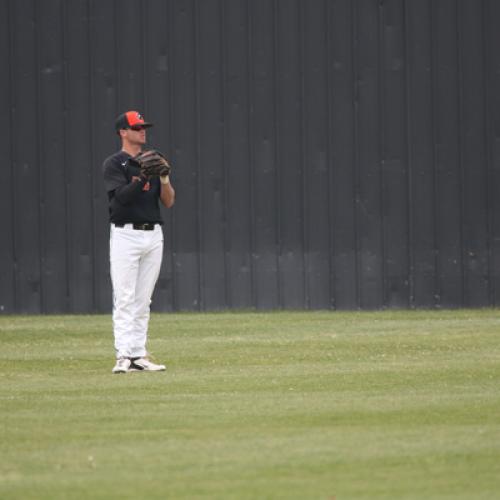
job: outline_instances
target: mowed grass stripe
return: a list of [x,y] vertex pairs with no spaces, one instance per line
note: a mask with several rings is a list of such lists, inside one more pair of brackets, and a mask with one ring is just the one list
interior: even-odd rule
[[167,373],[111,375],[113,360],[110,316],[0,317],[0,498],[215,498],[497,498],[500,487],[500,314],[497,310],[453,311],[303,312],[175,314],[154,314],[151,321],[150,348],[157,360],[168,362]]

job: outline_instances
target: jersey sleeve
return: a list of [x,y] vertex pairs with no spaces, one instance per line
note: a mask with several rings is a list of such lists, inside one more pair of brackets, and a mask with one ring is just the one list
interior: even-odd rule
[[116,190],[118,188],[127,184],[128,184],[128,181],[125,168],[118,161],[111,159],[107,159],[103,165],[104,183],[106,191],[109,193]]

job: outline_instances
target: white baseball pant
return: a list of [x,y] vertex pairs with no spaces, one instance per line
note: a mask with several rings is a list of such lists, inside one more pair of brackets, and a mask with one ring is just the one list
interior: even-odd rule
[[121,228],[111,224],[110,233],[110,268],[113,291],[113,326],[115,343],[116,357],[142,357],[147,354],[146,347],[151,299],[160,270],[163,251],[163,234],[161,226],[156,224],[154,230],[134,230],[131,223]]

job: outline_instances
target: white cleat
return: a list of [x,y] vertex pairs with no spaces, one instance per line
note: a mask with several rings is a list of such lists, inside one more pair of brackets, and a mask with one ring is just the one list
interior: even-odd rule
[[146,358],[138,358],[132,360],[130,368],[131,371],[166,371],[166,365],[156,364],[150,361]]
[[112,373],[116,374],[121,373],[126,373],[130,368],[132,363],[130,359],[121,357],[123,358],[117,358],[116,364],[112,370]]

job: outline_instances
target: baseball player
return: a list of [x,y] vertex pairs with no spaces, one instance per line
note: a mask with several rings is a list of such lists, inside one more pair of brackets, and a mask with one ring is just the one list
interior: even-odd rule
[[159,275],[163,252],[163,233],[159,202],[168,208],[174,206],[175,192],[170,180],[170,165],[160,152],[154,150],[144,151],[146,140],[146,129],[152,126],[136,111],[128,111],[117,118],[115,128],[121,140],[121,150],[107,158],[103,165],[104,181],[109,201],[110,233],[110,270],[113,292],[113,326],[116,361],[112,373],[125,373],[129,371],[165,371],[165,365],[153,363],[148,357],[146,347],[151,297]]

